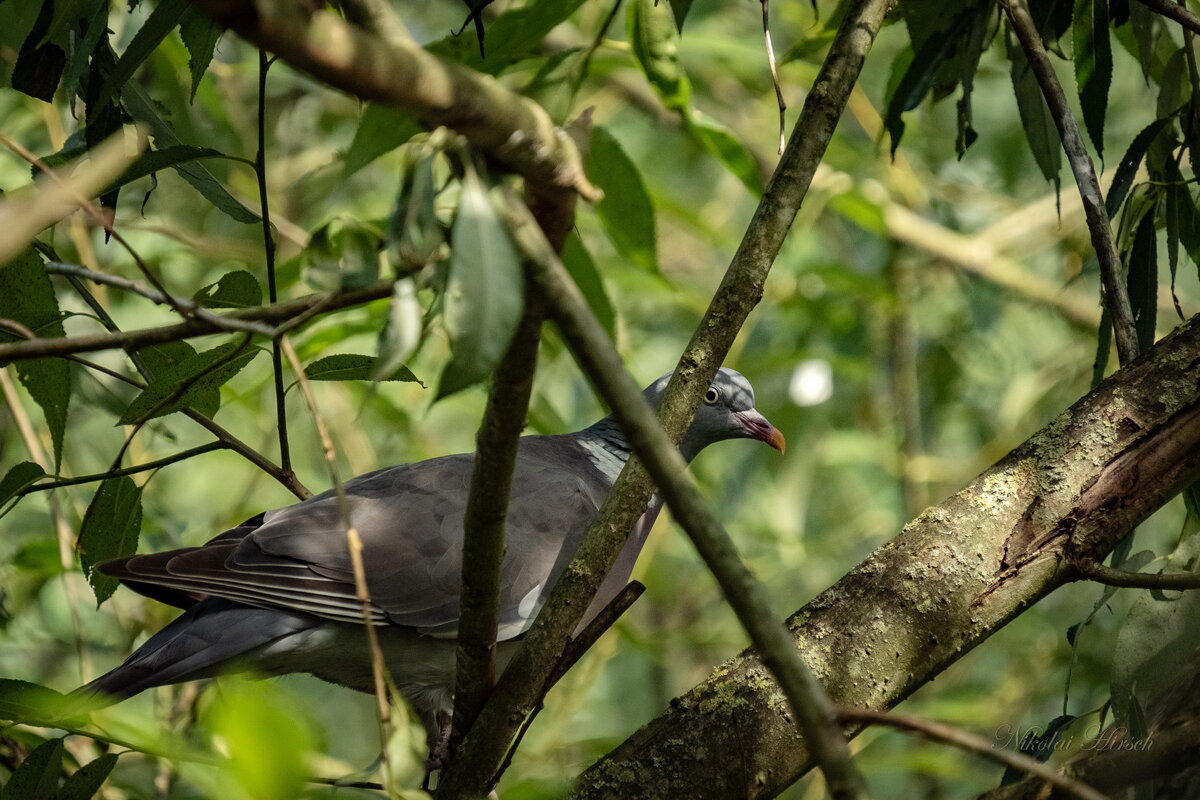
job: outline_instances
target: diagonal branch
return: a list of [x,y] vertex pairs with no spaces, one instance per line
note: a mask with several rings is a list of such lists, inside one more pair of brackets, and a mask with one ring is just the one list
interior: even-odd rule
[[1034,22],[1024,0],[1001,0],[1013,30],[1025,53],[1053,117],[1080,193],[1093,246],[1099,261],[1105,306],[1112,320],[1119,360],[1122,365],[1130,363],[1138,354],[1140,349],[1123,268],[1115,243],[1101,188],[1078,126]]
[[435,57],[407,38],[390,36],[386,42],[331,13],[294,0],[198,0],[197,7],[257,46],[274,53],[295,68],[363,100],[375,101],[409,112],[427,124],[452,128],[509,170],[536,184],[573,189],[587,200],[599,199],[599,192],[587,179],[576,147],[537,104],[509,90],[493,78]]
[[1191,11],[1181,2],[1174,2],[1174,0],[1137,0],[1141,3],[1162,16],[1172,19],[1185,28],[1195,33],[1200,33],[1200,17]]
[[[1075,577],[1063,562],[1073,555],[1099,559],[1136,525],[1200,475],[1200,319],[1199,315],[1111,377],[955,495],[911,521],[901,533],[789,619],[792,635],[837,704],[876,710],[892,708],[1038,600]],[[745,797],[751,800],[774,797],[813,765],[807,742],[797,740],[793,724],[777,713],[778,691],[763,681],[762,663],[752,651],[733,658],[582,775],[573,798]],[[689,756],[701,747],[711,756],[702,764]],[[723,753],[741,753],[745,758],[721,758]]]

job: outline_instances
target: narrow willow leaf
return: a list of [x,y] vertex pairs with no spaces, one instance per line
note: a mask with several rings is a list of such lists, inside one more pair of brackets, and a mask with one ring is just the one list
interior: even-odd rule
[[115,766],[119,756],[109,753],[101,756],[83,766],[65,780],[62,786],[56,794],[53,800],[88,800],[95,796]]
[[1154,68],[1156,41],[1158,35],[1158,23],[1157,14],[1142,3],[1135,0],[1129,4],[1130,22],[1134,37],[1137,59],[1142,69],[1144,78],[1148,83],[1153,76]]
[[117,60],[109,73],[94,102],[104,105],[119,95],[125,85],[129,83],[137,70],[188,13],[196,14],[188,0],[161,0],[154,9]]
[[962,88],[962,94],[957,104],[957,122],[956,151],[960,159],[977,138],[977,133],[973,127],[972,102],[975,76],[978,70],[982,52],[987,48],[990,38],[988,34],[991,22],[990,4],[982,3],[972,16],[969,28],[964,40],[964,49],[960,57],[961,69],[960,80]]
[[191,90],[189,99],[194,101],[197,89],[214,55],[216,45],[225,29],[203,13],[189,13],[184,16],[179,27],[181,39],[189,55],[189,69],[191,80]]
[[[61,315],[53,287],[43,267],[42,258],[30,248],[4,266],[0,266],[0,317],[18,322],[40,337],[61,337],[65,335]],[[18,361],[16,367],[20,381],[43,412],[52,437],[55,466],[61,463],[64,435],[71,395],[71,374],[68,361],[48,358]],[[0,341],[11,341],[19,337],[5,329],[0,329]]]
[[1058,188],[1062,156],[1059,136],[1049,109],[1023,50],[1017,42],[1009,40],[1008,53],[1011,64],[1011,77],[1020,116],[1027,139],[1039,168],[1046,179]]
[[88,12],[80,22],[80,35],[72,37],[68,58],[61,81],[64,97],[74,98],[79,90],[81,81],[88,67],[90,58],[107,29],[109,0],[90,0]]
[[1114,218],[1126,198],[1142,162],[1150,146],[1159,133],[1170,122],[1170,118],[1163,118],[1154,121],[1136,135],[1118,165],[1106,199],[1106,210],[1110,218]]
[[[228,192],[206,167],[194,161],[185,161],[170,166],[213,205],[236,221],[248,224],[259,223],[259,216],[248,209]],[[134,119],[145,124],[150,128],[156,147],[162,150],[183,144],[171,125],[160,116],[151,99],[136,81],[128,81],[121,88],[120,94],[123,106]]]
[[485,58],[476,42],[469,36],[448,36],[428,46],[428,50],[436,55],[457,61],[473,69],[490,74],[498,74],[502,69],[535,52],[547,34],[583,5],[583,0],[540,0],[506,11],[487,23],[488,45]]
[[1106,304],[1102,310],[1097,339],[1097,348],[1093,364],[1091,388],[1095,388],[1103,381],[1111,355],[1112,343],[1112,325],[1111,316]]
[[1086,128],[1098,155],[1103,159],[1103,134],[1113,67],[1111,41],[1109,31],[1109,13],[1108,0],[1076,0],[1073,25],[1074,39],[1074,60],[1076,80]]
[[41,466],[33,462],[25,461],[17,464],[10,469],[0,481],[0,509],[22,491],[32,485],[46,474]]
[[343,158],[343,178],[349,177],[381,156],[403,145],[422,130],[421,126],[411,115],[394,108],[376,103],[366,105],[352,141]]
[[[235,342],[217,347],[175,363],[156,374],[153,381],[135,397],[118,421],[117,425],[130,425],[146,419],[152,419],[190,407],[210,418],[220,409],[220,387],[230,380],[260,352],[257,348],[243,348],[242,344]],[[186,390],[174,397],[184,385]]]
[[1178,269],[1180,244],[1180,229],[1181,219],[1186,209],[1189,214],[1191,210],[1191,198],[1181,173],[1171,161],[1165,173],[1165,178],[1163,214],[1166,236],[1171,297],[1180,319],[1184,318],[1176,291],[1176,281]]
[[81,525],[78,544],[82,568],[94,592],[98,606],[111,596],[119,584],[118,579],[101,574],[94,569],[98,563],[136,553],[142,518],[141,490],[128,475],[104,479],[86,511]]
[[401,366],[376,379],[375,374],[379,361],[375,356],[356,354],[336,354],[316,360],[305,368],[305,373],[309,380],[324,381],[374,380],[389,381],[418,382],[416,377],[406,366]]
[[59,44],[47,40],[54,11],[54,3],[43,3],[32,28],[22,44],[10,76],[10,85],[16,90],[46,102],[51,102],[66,65],[66,53]]
[[193,297],[194,301],[207,308],[246,308],[262,305],[262,289],[254,275],[245,270],[236,270],[225,274],[215,282],[200,289]]
[[696,111],[685,118],[688,130],[701,146],[720,161],[756,197],[760,197],[764,189],[763,181],[759,164],[737,137],[727,128],[715,120]]
[[636,266],[651,272],[658,272],[654,207],[639,170],[614,137],[603,127],[597,126],[593,131],[589,153],[587,173],[604,192],[604,198],[595,206],[595,210],[606,232],[620,253]]
[[682,33],[686,18],[693,4],[693,0],[671,0],[670,4],[677,30]]
[[46,722],[61,718],[60,710],[64,702],[64,695],[50,688],[33,683],[12,679],[0,679],[0,720],[31,723]]
[[905,127],[901,114],[916,108],[929,92],[948,60],[955,55],[960,45],[960,41],[974,15],[974,10],[968,9],[953,16],[944,29],[926,39],[915,52],[894,89],[889,93],[884,121],[891,139],[891,150],[894,155],[900,143]]
[[604,285],[603,280],[590,255],[584,246],[577,232],[573,232],[567,237],[562,254],[562,262],[579,288],[592,311],[610,337],[615,339],[616,331],[616,313]]
[[0,800],[51,800],[58,786],[64,748],[62,738],[56,738],[45,741],[32,751],[11,775],[0,796]]
[[417,298],[415,282],[410,277],[396,281],[390,303],[387,321],[378,341],[378,356],[371,379],[381,380],[403,368],[403,364],[416,350],[421,341],[423,312]]
[[218,150],[187,145],[174,145],[163,149],[151,150],[138,157],[114,183],[109,189],[118,188],[138,179],[162,170],[202,159],[217,158],[228,158]]
[[670,11],[665,4],[659,4],[652,0],[631,0],[627,8],[627,36],[632,46],[635,59],[666,106],[675,111],[686,114],[691,104],[691,87],[679,58],[679,35]]
[[1128,283],[1129,297],[1139,344],[1139,350],[1143,352],[1153,345],[1155,338],[1158,280],[1157,251],[1157,237],[1154,222],[1154,206],[1143,215],[1138,224],[1129,255],[1128,268]]
[[519,258],[505,225],[481,181],[473,172],[467,172],[462,185],[462,194],[452,230],[449,272],[445,296],[445,321],[453,357],[441,375],[438,391],[439,399],[485,379],[502,359],[519,321],[523,306],[523,279]]

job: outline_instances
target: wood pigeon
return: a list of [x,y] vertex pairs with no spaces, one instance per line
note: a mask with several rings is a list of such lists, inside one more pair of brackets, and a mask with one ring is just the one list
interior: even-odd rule
[[[373,692],[372,669],[343,526],[334,492],[326,492],[290,506],[261,513],[201,546],[107,561],[96,568],[141,594],[186,610],[114,669],[80,690],[120,700],[152,687],[246,669],[267,675],[303,672],[361,692]],[[363,540],[371,617],[395,685],[424,722],[433,754],[441,749],[453,703],[464,513],[473,467],[474,454],[458,454],[376,470],[344,483],[352,519]],[[503,668],[577,548],[631,451],[615,419],[608,417],[579,432],[563,435],[529,435],[520,440],[506,522],[506,551],[502,566],[497,669]],[[754,391],[745,377],[732,369],[720,369],[679,448],[689,461],[707,445],[725,439],[752,438],[783,451],[785,437],[754,408]],[[587,613],[584,624],[608,604],[625,585],[662,503],[653,498]],[[656,405],[668,382],[669,373],[644,390],[649,404]]]

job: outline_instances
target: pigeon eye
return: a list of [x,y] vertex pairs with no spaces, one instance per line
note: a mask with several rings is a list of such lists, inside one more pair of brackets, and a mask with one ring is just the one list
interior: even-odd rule
[[704,402],[710,405],[715,404],[720,398],[720,392],[714,387],[710,387],[704,395]]

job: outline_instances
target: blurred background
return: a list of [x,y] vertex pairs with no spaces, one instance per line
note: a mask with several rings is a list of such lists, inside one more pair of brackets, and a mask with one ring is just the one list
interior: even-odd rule
[[[926,507],[953,493],[1089,390],[1097,348],[1098,281],[1074,186],[1057,193],[1033,161],[1018,115],[1001,42],[984,54],[974,92],[975,144],[958,159],[954,98],[908,112],[903,143],[893,158],[880,120],[886,91],[910,39],[901,23],[883,32],[758,305],[726,362],[754,381],[761,411],[788,436],[785,457],[749,441],[725,443],[700,455],[692,469],[784,618],[822,591]],[[590,208],[581,206],[576,227],[602,284],[591,294],[613,308],[617,341],[630,369],[645,383],[673,367],[740,240],[776,156],[777,114],[756,4],[695,0],[678,50],[696,109],[729,129],[751,158],[741,179],[700,145],[650,87],[632,57],[622,11],[598,44],[588,76],[567,113],[595,107],[595,119],[634,163],[652,203],[657,244],[650,261],[631,262]],[[636,573],[649,590],[551,694],[499,791],[505,800],[559,797],[570,779],[746,645],[746,638],[691,546],[664,512]],[[960,725],[1001,744],[1062,714],[1086,715],[1106,701],[1115,639],[1131,598],[1119,591],[1069,643],[1067,629],[1089,618],[1101,589],[1074,583],[1045,599],[905,703],[902,710]],[[104,712],[99,721],[110,735],[172,752],[296,753],[295,771],[337,777],[368,766],[378,751],[372,700],[304,677],[159,689]],[[47,492],[27,497],[0,522],[0,675],[69,690],[117,663],[175,611],[122,589],[99,610],[72,554],[62,554]],[[346,164],[364,110],[356,101],[275,64],[268,80],[268,181],[280,248],[282,297],[308,293],[301,254],[310,234],[333,218],[386,219],[395,203],[402,153],[387,153],[347,175]],[[434,404],[434,391],[414,383],[316,385],[346,474],[471,449],[486,394],[479,386]],[[174,172],[162,172],[143,209],[149,178],[125,190],[116,223],[171,287],[186,295],[235,268],[262,275],[261,230],[234,222],[204,202]],[[234,454],[220,451],[136,477],[144,486],[141,552],[196,544],[256,513],[294,501],[284,489]],[[256,145],[257,52],[230,34],[189,103],[188,50],[172,35],[156,50],[138,77],[184,140],[252,159]],[[967,798],[998,784],[1002,770],[988,762],[887,731],[870,730],[853,745],[878,797]],[[131,755],[121,757],[104,798],[367,796],[359,790],[274,784],[271,776]],[[114,423],[133,391],[79,370],[62,473],[80,475],[107,470],[126,433]],[[550,434],[575,430],[604,414],[555,332],[545,333],[529,429]],[[770,9],[790,127],[829,42],[827,4],[779,3]],[[270,359],[259,357],[224,388],[218,423],[275,457]],[[67,103],[46,104],[7,89],[0,93],[0,129],[38,154],[56,152],[77,124]],[[373,353],[387,303],[321,317],[294,337],[304,362],[333,353]],[[1104,174],[1142,126],[1154,99],[1130,53],[1115,46]],[[78,219],[58,226],[49,237],[63,258],[134,278],[128,258]],[[176,414],[151,423],[135,438],[126,463],[141,463],[209,441],[204,431]],[[319,445],[297,390],[288,393],[296,471],[314,491],[327,486]],[[465,10],[454,3],[421,3],[398,9],[418,40],[438,41],[461,24]],[[612,5],[592,1],[553,31],[543,47],[560,52],[595,41]],[[1185,520],[1177,499],[1141,527],[1135,548],[1169,552]],[[166,323],[170,312],[110,289],[104,301],[123,328]],[[408,367],[431,388],[448,356],[446,336],[434,326]],[[249,207],[256,208],[255,174],[238,162],[208,161],[206,165]],[[83,485],[54,492],[61,524],[75,532],[96,487]],[[0,472],[30,457],[7,411],[0,414]],[[127,43],[151,9],[143,2],[130,13],[114,5],[110,22],[117,48]],[[1200,309],[1195,269],[1181,266],[1176,291],[1185,315]],[[63,291],[68,334],[99,330],[77,298]],[[28,165],[0,149],[0,188],[28,184]],[[508,67],[501,80],[525,88],[544,64],[544,55]],[[397,744],[414,782],[420,779],[420,734]],[[823,797],[820,779],[809,776],[783,796]],[[22,37],[0,25],[6,71]],[[8,747],[36,744],[38,731],[13,728]],[[85,762],[94,745],[72,736],[67,748]],[[1164,288],[1160,334],[1177,320]],[[23,413],[42,431],[40,411],[22,394]],[[121,353],[101,353],[97,362],[127,371]],[[246,738],[246,727],[271,721],[268,736]],[[1069,63],[1057,60],[1065,86],[1073,86]],[[456,46],[476,46],[469,29]]]

